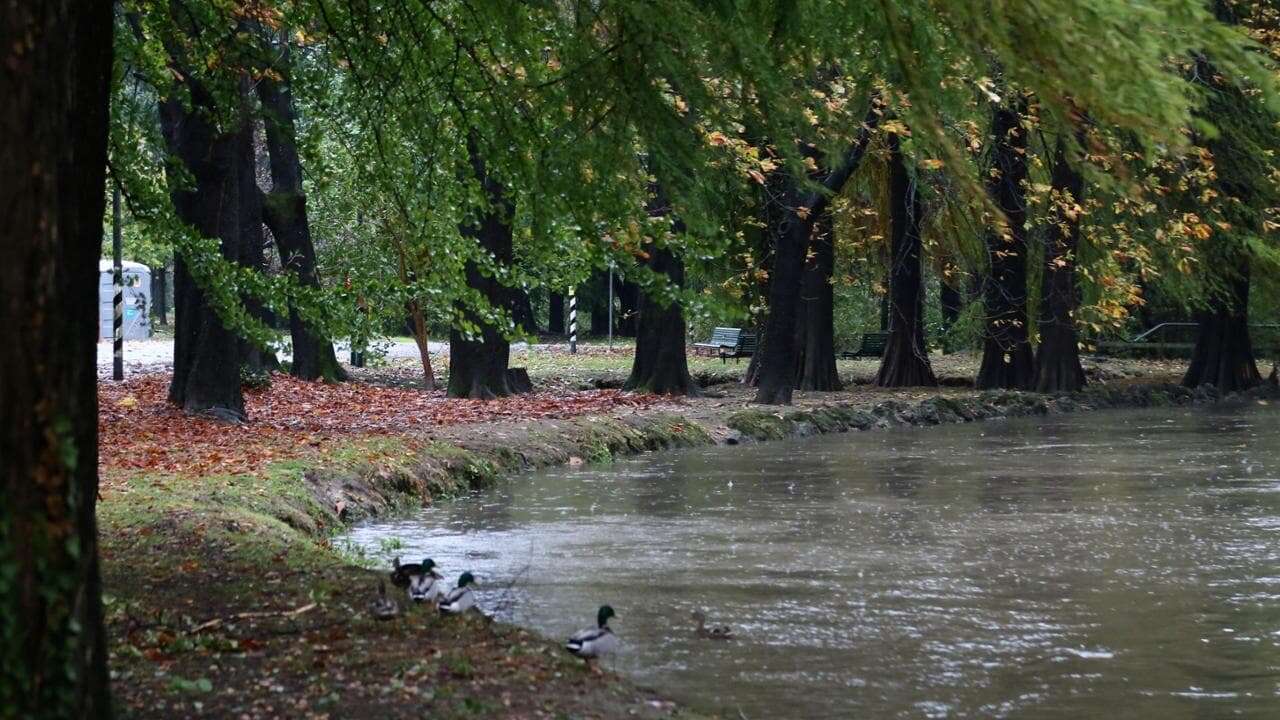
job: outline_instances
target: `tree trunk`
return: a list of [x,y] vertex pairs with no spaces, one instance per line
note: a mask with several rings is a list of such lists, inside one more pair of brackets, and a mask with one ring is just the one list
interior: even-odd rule
[[[755,224],[750,224],[746,230],[749,240],[752,244],[758,268],[762,271],[749,286],[751,290],[743,303],[749,307],[756,306],[766,306],[766,311],[755,315],[752,319],[750,330],[755,333],[757,340],[756,349],[748,364],[742,380],[743,385],[757,388],[764,349],[767,341],[765,332],[767,324],[767,301],[771,288],[770,279],[773,273],[774,252],[769,232]],[[760,225],[768,226],[768,212],[769,204],[765,195],[762,203],[763,211],[760,218]]]
[[1071,164],[1063,142],[1059,140],[1055,152],[1052,172],[1053,206],[1050,226],[1046,233],[1041,293],[1040,342],[1036,357],[1036,392],[1075,392],[1085,386],[1086,380],[1080,359],[1074,314],[1079,304],[1080,292],[1076,282],[1075,261],[1079,238],[1079,209],[1075,206],[1083,200],[1084,178]]
[[609,333],[609,284],[607,271],[597,271],[591,280],[592,294],[592,301],[590,305],[590,335],[602,337]]
[[[458,398],[490,399],[514,394],[507,373],[511,346],[500,330],[472,315],[472,321],[481,328],[480,338],[468,338],[454,328],[450,335],[450,369],[447,396]],[[481,183],[490,204],[477,226],[463,228],[464,234],[474,237],[484,251],[492,255],[496,264],[511,264],[513,257],[513,241],[510,220],[513,210],[500,183],[489,174],[473,139],[468,141],[468,148],[474,173]],[[476,264],[468,261],[465,272],[468,286],[482,294],[492,307],[510,310],[512,306],[511,291],[495,278],[483,275]]]
[[415,342],[419,351],[421,364],[423,369],[423,380],[425,389],[431,391],[438,387],[429,353],[429,330],[424,312],[420,303],[415,300],[407,302],[407,309],[410,315],[410,325]]
[[[184,73],[191,96],[191,109],[186,108],[182,99],[169,97],[160,104],[161,123],[168,151],[184,163],[194,181],[194,188],[179,187],[177,178],[172,179],[171,197],[178,217],[204,236],[218,239],[220,251],[225,259],[236,264],[241,258],[238,134],[220,133],[210,120],[219,115],[213,97],[188,73]],[[188,271],[187,262],[179,255],[175,260],[175,315],[174,369],[169,398],[189,412],[203,412],[220,419],[236,421],[245,418],[240,379],[239,338],[224,326],[202,289]]]
[[875,384],[885,387],[936,386],[937,382],[931,367],[924,336],[924,284],[923,280],[921,227],[923,210],[916,181],[911,177],[901,154],[897,135],[889,134],[890,160],[891,246],[889,304],[889,335]]
[[1020,102],[1013,108],[997,107],[992,126],[992,167],[986,186],[993,202],[1004,215],[1005,227],[988,230],[986,240],[990,270],[984,281],[984,300],[986,315],[986,327],[982,362],[974,385],[979,389],[1005,388],[1012,389],[1031,389],[1035,382],[1034,356],[1029,342],[1026,312],[1027,281],[1025,228],[1026,212],[1023,184],[1027,176],[1027,132],[1020,124],[1020,110],[1026,103]]
[[615,294],[619,302],[619,312],[615,320],[615,335],[621,337],[636,337],[638,330],[638,324],[641,299],[641,292],[639,286],[622,278],[619,274],[615,273]]
[[536,335],[539,328],[533,312],[531,299],[527,290],[522,288],[508,290],[511,300],[513,321],[527,334]]
[[[265,240],[261,192],[257,182],[258,159],[254,139],[249,80],[246,76],[241,82],[242,113],[244,120],[237,139],[238,162],[237,166],[241,251],[241,265],[257,273],[266,274],[266,262],[264,251]],[[241,337],[240,342],[241,365],[244,369],[255,374],[279,370],[279,362],[273,352]],[[275,315],[257,298],[250,294],[241,294],[241,300],[250,316],[272,328],[275,323]]]
[[803,339],[799,345],[802,357],[798,367],[796,384],[798,389],[814,391],[839,391],[842,386],[837,370],[834,343],[834,293],[832,283],[834,268],[834,253],[832,219],[830,213],[824,213],[816,222],[802,280],[802,322],[796,325]]
[[549,292],[549,306],[548,333],[561,335],[565,334],[565,298],[563,294],[555,292]]
[[788,178],[781,184],[769,226],[774,242],[774,262],[770,280],[769,310],[764,335],[768,340],[758,351],[760,362],[756,378],[757,388],[755,402],[763,404],[790,404],[794,386],[796,362],[796,324],[799,316],[801,283],[812,224],[796,214],[794,209],[802,205]]
[[[688,368],[686,349],[686,325],[680,302],[674,301],[664,304],[642,292],[639,301],[639,323],[632,369],[623,389],[661,394],[701,396],[701,390],[691,377]],[[655,273],[663,274],[674,287],[682,287],[684,282],[683,264],[669,249],[650,246],[647,264]]]
[[[964,299],[962,291],[946,278],[939,278],[939,295],[944,333],[949,333],[959,319],[964,303]],[[954,351],[951,340],[944,334],[943,353],[950,353]]]
[[[280,42],[278,64],[283,82],[264,75],[258,82],[257,90],[264,112],[267,146],[271,168],[272,190],[263,200],[264,217],[275,241],[285,270],[293,272],[303,287],[319,288],[314,244],[311,238],[303,184],[302,167],[296,144],[296,113],[291,93],[288,42]],[[295,303],[290,303],[290,333],[293,352],[290,374],[302,379],[336,382],[348,379],[347,374],[338,361],[332,344],[317,327],[303,319]]]
[[167,326],[169,284],[168,283],[168,263],[163,263],[160,267],[158,273],[154,274],[155,288],[153,295],[152,307],[158,315],[158,321],[161,326]]
[[0,43],[7,60],[0,77],[0,201],[5,213],[0,239],[6,255],[0,266],[0,320],[8,335],[0,347],[0,573],[0,716],[19,718],[111,718],[95,516],[98,481],[96,365],[98,261],[101,249],[110,72],[112,65],[112,4],[51,1],[11,4],[0,15]]
[[1241,253],[1227,267],[1233,268],[1234,276],[1224,281],[1226,288],[1210,297],[1210,306],[1198,313],[1199,332],[1188,370],[1183,380],[1184,386],[1193,387],[1210,384],[1223,393],[1245,390],[1261,383],[1261,378],[1254,359],[1248,322],[1248,303],[1250,284],[1249,258]]

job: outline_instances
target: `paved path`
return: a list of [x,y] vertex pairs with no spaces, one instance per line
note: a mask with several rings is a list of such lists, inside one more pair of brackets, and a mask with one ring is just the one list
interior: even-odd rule
[[[138,370],[171,368],[173,360],[173,341],[169,339],[159,340],[125,341],[124,352],[126,369]],[[388,359],[419,358],[418,346],[412,341],[394,341],[385,349]],[[99,368],[110,368],[112,364],[112,343],[108,341],[100,341],[97,346],[97,364]],[[447,353],[449,346],[447,342],[431,341],[429,345],[430,353]],[[345,363],[349,360],[349,349],[345,343],[338,343],[335,347],[339,356],[339,360]],[[512,350],[519,350],[527,347],[525,343],[512,343]],[[280,353],[278,357],[282,360],[290,359],[291,355],[287,353]]]
[[[173,341],[169,339],[161,340],[126,341],[124,347],[125,366],[129,369],[160,369],[173,366]],[[417,345],[411,341],[398,341],[391,344],[386,350],[388,359],[409,358],[417,359],[419,355]],[[97,366],[110,368],[112,364],[112,343],[108,341],[100,341],[97,346]],[[448,342],[429,342],[431,353],[448,352]],[[336,345],[340,361],[346,362],[349,358],[349,351],[345,344]],[[290,355],[282,352],[279,356],[282,360],[290,359]]]

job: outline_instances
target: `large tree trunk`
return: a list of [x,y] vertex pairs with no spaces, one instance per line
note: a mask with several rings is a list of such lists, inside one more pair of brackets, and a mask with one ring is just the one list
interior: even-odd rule
[[[194,188],[179,187],[177,178],[172,178],[172,200],[178,217],[204,236],[218,239],[221,255],[233,264],[241,260],[240,198],[238,133],[221,131],[210,121],[219,115],[213,96],[188,73],[184,73],[191,96],[191,108],[186,107],[182,99],[169,97],[160,104],[161,124],[169,152],[183,162],[194,180]],[[240,379],[239,338],[224,326],[203,290],[189,272],[186,260],[179,256],[175,260],[175,313],[174,372],[169,395],[171,400],[190,412],[203,412],[225,420],[239,420],[245,418]]]
[[1182,383],[1189,387],[1212,385],[1223,393],[1245,390],[1261,383],[1261,378],[1254,359],[1248,322],[1248,304],[1250,280],[1249,258],[1240,252],[1228,266],[1234,275],[1225,281],[1225,289],[1213,295],[1207,308],[1198,313],[1199,332],[1188,370]]
[[[449,397],[483,399],[506,396],[515,393],[509,381],[508,368],[510,353],[509,342],[499,329],[473,316],[472,320],[481,330],[480,338],[469,338],[455,328],[450,334],[450,367],[447,393]],[[498,265],[510,264],[513,259],[513,241],[510,220],[513,210],[500,183],[490,175],[474,141],[468,141],[468,147],[473,169],[485,192],[490,204],[477,226],[463,228],[464,233],[476,239],[483,250],[492,256]],[[475,263],[467,262],[465,272],[468,286],[481,293],[492,307],[510,310],[512,306],[512,291],[495,278],[484,275]]]
[[[686,349],[686,325],[681,306],[677,300],[664,304],[642,292],[640,296],[639,324],[631,373],[623,389],[664,394],[698,396],[702,391],[691,377],[688,369]],[[654,272],[664,275],[674,287],[682,287],[684,280],[683,263],[669,249],[650,246],[648,265]]]
[[769,224],[774,246],[774,261],[770,281],[769,307],[764,334],[768,341],[757,350],[760,360],[756,381],[757,391],[755,402],[765,404],[790,404],[794,387],[796,362],[796,325],[800,310],[800,291],[811,227],[810,223],[796,214],[794,209],[801,206],[801,200],[788,177],[778,185],[778,201],[774,203]]
[[766,183],[765,202],[766,225],[774,250],[774,263],[770,279],[769,308],[762,347],[758,349],[761,359],[756,377],[757,391],[755,402],[763,404],[790,404],[796,373],[795,325],[798,315],[803,270],[814,219],[826,212],[833,194],[839,192],[860,165],[873,132],[882,115],[878,98],[873,97],[859,134],[837,161],[829,165],[825,174],[811,178],[822,186],[823,192],[802,193],[800,186],[787,170],[778,170],[771,173]]
[[[264,112],[267,146],[271,167],[272,189],[263,201],[264,218],[277,245],[284,270],[293,272],[303,287],[319,288],[315,249],[310,233],[301,163],[296,144],[296,114],[289,82],[290,67],[287,41],[279,45],[281,82],[265,75],[258,82],[257,90]],[[347,380],[347,374],[338,361],[332,344],[317,327],[303,319],[294,302],[290,304],[290,332],[293,351],[291,374],[301,379],[334,382]]]
[[641,301],[641,292],[639,286],[626,280],[620,275],[615,272],[614,279],[615,294],[619,301],[619,313],[615,320],[614,335],[622,337],[636,337],[638,330],[639,313]]
[[111,718],[95,517],[98,480],[96,366],[98,260],[101,247],[108,118],[108,90],[112,59],[112,4],[51,1],[10,4],[0,15],[0,45],[7,61],[0,73],[0,201],[5,213],[0,242],[6,254],[0,265],[0,320],[7,333],[0,354],[0,716],[18,718]]
[[531,299],[527,290],[523,288],[509,289],[513,320],[526,334],[537,335],[539,328],[533,312]]
[[[241,264],[257,273],[266,273],[265,240],[261,191],[257,183],[258,156],[256,149],[254,123],[251,118],[252,104],[249,78],[241,79],[241,110],[244,120],[237,139],[238,162],[237,166],[241,248],[240,252]],[[242,367],[253,373],[279,370],[279,362],[274,353],[245,338],[240,338],[240,354]],[[271,328],[275,323],[275,315],[256,297],[250,294],[242,294],[241,299],[249,315]]]
[[590,333],[594,336],[604,337],[609,331],[609,284],[607,271],[598,271],[591,278],[592,294],[592,301],[590,305]]
[[842,386],[837,370],[834,343],[834,292],[832,284],[832,275],[834,271],[834,253],[832,219],[830,213],[824,213],[816,222],[802,280],[802,322],[796,324],[800,335],[801,359],[797,367],[797,389],[815,391],[839,391]]
[[1026,211],[1023,183],[1027,176],[1027,132],[1020,124],[1020,110],[1026,103],[1019,102],[1012,108],[998,107],[995,112],[992,130],[992,168],[986,185],[992,201],[1003,214],[1007,225],[988,230],[986,240],[990,272],[984,279],[984,301],[986,313],[986,326],[982,361],[975,384],[977,388],[1032,389],[1035,381],[1034,357],[1029,341],[1026,311],[1027,288]]
[[1086,380],[1080,359],[1074,314],[1079,302],[1080,293],[1076,282],[1075,261],[1079,238],[1080,210],[1076,205],[1082,201],[1084,186],[1083,176],[1070,162],[1063,141],[1059,140],[1055,152],[1052,172],[1053,204],[1051,224],[1046,233],[1042,286],[1041,316],[1039,322],[1040,344],[1036,352],[1036,392],[1074,392],[1085,386]]
[[923,280],[921,227],[923,210],[917,185],[909,173],[901,154],[897,135],[889,134],[890,158],[891,247],[889,305],[889,336],[876,381],[879,387],[935,386],[937,382],[928,357],[924,333],[924,284]]
[[562,293],[554,292],[549,292],[549,313],[547,329],[549,333],[561,335],[565,334],[565,297]]

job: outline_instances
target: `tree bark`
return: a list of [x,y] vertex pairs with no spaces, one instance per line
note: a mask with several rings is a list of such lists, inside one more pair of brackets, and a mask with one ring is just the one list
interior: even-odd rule
[[168,263],[163,263],[153,275],[153,298],[152,303],[153,311],[157,314],[159,326],[168,326],[167,316],[168,312]]
[[1242,252],[1226,266],[1232,268],[1232,276],[1224,280],[1225,288],[1211,296],[1209,306],[1198,313],[1198,335],[1188,370],[1183,380],[1184,385],[1190,387],[1212,385],[1222,393],[1234,392],[1248,389],[1259,384],[1262,380],[1254,358],[1248,322],[1248,303],[1250,284],[1250,270],[1248,257]]
[[795,331],[806,251],[812,230],[812,221],[826,212],[832,194],[838,192],[861,163],[873,130],[880,120],[879,98],[873,98],[859,135],[826,174],[813,179],[822,185],[824,192],[804,193],[796,179],[785,168],[772,172],[766,181],[765,208],[768,230],[774,249],[774,264],[770,279],[769,308],[763,343],[758,352],[761,358],[756,379],[757,385],[756,404],[790,404],[795,381],[796,361]]
[[796,325],[800,310],[800,289],[811,228],[810,223],[796,214],[795,209],[802,206],[802,201],[789,177],[773,184],[778,191],[768,226],[774,241],[774,261],[770,281],[769,306],[764,335],[768,342],[757,350],[760,360],[756,381],[757,392],[755,402],[763,404],[790,404],[794,387],[796,360]]
[[[265,240],[261,192],[257,182],[258,156],[256,149],[250,84],[247,76],[241,79],[240,96],[243,121],[237,139],[238,162],[237,167],[240,235],[241,247],[240,251],[241,265],[261,274],[266,273]],[[245,338],[240,338],[240,354],[242,367],[253,374],[279,370],[279,362],[273,352]],[[275,325],[275,316],[259,299],[250,294],[241,294],[241,300],[249,315],[270,328]]]
[[1059,139],[1054,155],[1052,182],[1053,207],[1050,226],[1045,236],[1045,247],[1041,289],[1041,316],[1039,321],[1040,343],[1037,349],[1035,391],[1043,393],[1076,391],[1085,386],[1086,380],[1080,359],[1074,314],[1079,304],[1080,295],[1075,272],[1075,261],[1079,240],[1079,211],[1075,207],[1083,199],[1084,181],[1082,174],[1070,163],[1064,143]]
[[410,318],[410,328],[420,355],[420,361],[423,368],[425,390],[436,390],[437,384],[432,362],[429,353],[429,330],[426,318],[419,301],[413,300],[406,303]]
[[[480,338],[469,338],[455,328],[450,333],[450,368],[447,396],[458,398],[489,399],[511,395],[516,391],[509,383],[508,367],[510,354],[509,342],[499,329],[471,314],[473,322],[481,328]],[[500,183],[489,174],[474,140],[469,140],[468,147],[473,170],[489,201],[489,207],[482,215],[478,225],[463,227],[463,233],[476,239],[483,250],[492,256],[498,265],[510,264],[513,259],[513,241],[510,218],[514,210]],[[510,310],[513,304],[511,291],[495,278],[484,275],[476,263],[468,261],[465,272],[468,286],[482,294],[492,307]]]
[[1014,108],[998,107],[995,111],[992,130],[992,169],[987,181],[987,189],[995,205],[1004,215],[1006,227],[987,230],[986,245],[990,269],[983,286],[986,324],[982,362],[974,385],[979,389],[1005,388],[1030,390],[1035,384],[1034,356],[1029,341],[1026,312],[1027,282],[1025,226],[1026,210],[1023,184],[1027,177],[1027,132],[1020,124],[1020,109],[1026,105],[1020,101]]
[[[213,96],[188,73],[184,73],[191,97],[191,108],[185,107],[182,100],[172,96],[160,104],[161,125],[169,152],[183,162],[194,180],[194,188],[179,187],[177,178],[171,179],[171,196],[178,217],[204,236],[218,239],[220,252],[226,260],[237,264],[241,259],[240,195],[238,133],[220,131],[210,119],[219,115]],[[244,419],[244,404],[241,390],[239,341],[235,334],[225,327],[206,295],[189,272],[186,261],[179,255],[175,260],[175,315],[174,372],[168,397],[189,412],[203,412],[220,419],[236,421]]]
[[636,337],[638,330],[638,324],[641,299],[641,291],[638,285],[627,281],[619,274],[615,273],[614,278],[615,295],[618,299],[619,311],[615,321],[614,334],[620,337]]
[[561,335],[565,334],[565,298],[563,294],[555,292],[549,292],[549,306],[548,333]]
[[[283,82],[266,75],[258,81],[257,92],[263,108],[268,153],[270,158],[272,189],[262,202],[265,220],[277,245],[284,269],[294,273],[302,287],[320,288],[316,266],[316,254],[309,226],[301,163],[296,143],[296,112],[291,92],[288,42],[280,42],[278,71]],[[293,357],[290,373],[300,379],[334,382],[348,380],[347,374],[338,361],[332,344],[317,327],[303,319],[295,303],[291,303],[289,320]]]
[[511,298],[511,305],[513,320],[526,334],[536,335],[539,329],[533,312],[531,299],[527,290],[523,288],[513,288],[509,290]]
[[603,337],[609,333],[609,308],[608,304],[609,290],[608,271],[597,271],[592,277],[591,281],[592,293],[592,301],[589,306],[590,322],[590,333],[594,336]]
[[824,213],[816,222],[802,280],[802,322],[796,324],[803,338],[798,345],[801,349],[801,359],[798,365],[796,384],[798,389],[813,391],[839,391],[842,386],[837,370],[834,343],[834,293],[832,283],[834,268],[834,253],[832,219],[830,213]]
[[10,4],[0,15],[0,47],[6,59],[0,78],[0,201],[5,213],[0,239],[6,255],[0,266],[0,319],[9,337],[0,346],[0,709],[5,718],[111,718],[95,516],[98,481],[96,365],[98,261],[101,248],[110,71],[112,66],[112,4],[53,1]]
[[[701,390],[689,373],[686,350],[686,324],[680,304],[675,301],[665,304],[641,292],[639,303],[639,323],[632,369],[623,389],[663,394],[694,396],[701,396]],[[674,287],[682,287],[684,282],[683,264],[669,249],[650,246],[647,263],[650,269],[665,276]]]
[[889,134],[890,157],[891,249],[889,303],[889,335],[875,384],[883,387],[937,386],[928,356],[924,333],[924,284],[923,280],[921,227],[923,210],[916,181],[911,177],[901,154],[897,135]]

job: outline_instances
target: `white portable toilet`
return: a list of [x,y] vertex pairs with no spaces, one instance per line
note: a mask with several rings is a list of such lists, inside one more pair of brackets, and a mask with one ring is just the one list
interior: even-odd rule
[[[141,340],[150,338],[149,314],[151,299],[150,269],[145,265],[129,261],[122,261],[123,296],[123,337],[127,340]],[[99,297],[100,339],[113,340],[113,303],[114,289],[112,260],[102,259],[100,263]]]

